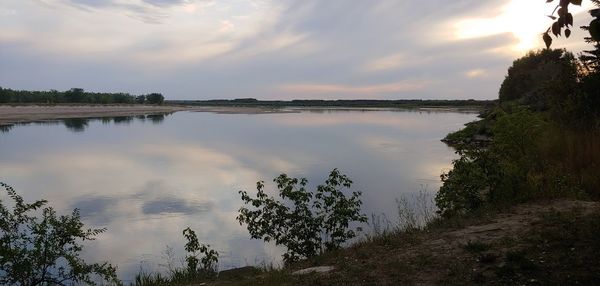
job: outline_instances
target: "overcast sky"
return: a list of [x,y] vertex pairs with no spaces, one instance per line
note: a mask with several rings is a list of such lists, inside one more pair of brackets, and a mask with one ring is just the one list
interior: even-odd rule
[[[530,50],[543,47],[540,35],[552,21],[545,16],[554,8],[538,0],[247,0],[1,0],[0,5],[0,87],[31,90],[68,89],[76,86],[91,91],[142,93],[161,92],[169,99],[204,99],[252,97],[262,99],[320,98],[327,99],[470,99],[495,99],[500,84],[513,60]],[[578,51],[585,47],[582,38],[584,33],[576,28],[570,39],[555,40],[554,47]],[[575,27],[590,21],[589,15],[580,9],[575,10]],[[584,10],[591,2],[584,0]]]

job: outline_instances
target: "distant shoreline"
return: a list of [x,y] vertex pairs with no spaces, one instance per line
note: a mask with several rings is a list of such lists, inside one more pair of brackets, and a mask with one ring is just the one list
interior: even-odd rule
[[206,100],[165,100],[166,104],[182,105],[189,106],[213,106],[250,107],[281,108],[305,107],[316,108],[320,107],[327,108],[425,108],[429,107],[434,108],[473,108],[480,109],[492,104],[496,101],[492,100],[434,100],[408,99],[390,100],[368,99],[326,100],[259,100],[252,98],[241,98],[229,100],[224,99]]
[[0,125],[9,125],[13,124],[76,118],[107,117],[145,115],[149,114],[170,113],[190,109],[182,106],[176,106],[136,105],[52,105],[27,104],[29,105],[0,105]]
[[365,111],[373,111],[410,109],[428,111],[452,111],[473,112],[481,109],[481,106],[437,106],[391,107],[329,106],[292,106],[228,105],[211,105],[207,106],[179,104],[175,105],[127,105],[119,104],[115,105],[75,104],[45,105],[41,104],[9,104],[0,106],[0,126],[24,123],[48,121],[77,118],[92,118],[145,115],[153,114],[172,113],[180,111],[207,112],[222,114],[260,114],[283,113],[295,113],[308,110],[315,111],[335,110],[340,111],[350,110]]

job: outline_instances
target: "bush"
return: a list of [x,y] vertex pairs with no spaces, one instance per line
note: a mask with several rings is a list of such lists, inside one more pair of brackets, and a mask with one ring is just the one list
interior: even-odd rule
[[435,198],[436,205],[440,214],[446,217],[475,210],[483,206],[490,198],[490,194],[495,193],[494,189],[498,187],[501,171],[498,164],[497,158],[494,158],[492,153],[486,150],[478,149],[459,151],[460,157],[453,161],[453,169],[446,173],[441,175],[441,179],[443,183]]
[[258,181],[256,198],[251,198],[246,191],[240,191],[242,199],[246,205],[252,205],[252,210],[245,207],[240,208],[237,220],[242,224],[246,224],[252,238],[273,241],[278,245],[284,245],[287,249],[287,253],[283,256],[286,263],[292,262],[321,253],[325,250],[339,249],[343,243],[356,236],[356,232],[362,228],[351,229],[350,224],[354,222],[367,222],[367,217],[359,212],[362,202],[360,198],[362,192],[353,192],[349,198],[342,192],[342,188],[351,188],[352,181],[335,168],[330,174],[324,185],[319,185],[315,193],[306,189],[307,180],[288,177],[285,173],[275,178],[281,201],[264,193],[264,182]]
[[493,204],[498,205],[526,200],[547,195],[544,190],[548,188],[547,183],[539,184],[539,176],[550,174],[547,160],[542,153],[541,143],[548,131],[548,123],[543,120],[540,115],[521,107],[516,106],[505,112],[496,112],[496,118],[491,128],[494,134],[492,143],[484,148],[465,148],[458,151],[460,158],[453,161],[453,169],[441,176],[443,184],[436,197],[436,203],[441,213],[446,216],[461,213],[465,213],[479,208],[486,204]]
[[[187,227],[183,232],[184,237],[188,240],[185,246],[185,250],[189,253],[186,257],[187,267],[188,272],[193,273],[203,273],[209,276],[217,272],[218,258],[219,255],[217,251],[210,249],[210,245],[200,244],[194,231]],[[198,257],[201,253],[202,258],[198,259]],[[200,267],[198,266],[200,261]]]
[[[12,187],[0,182],[1,186],[7,191],[9,196],[14,202],[12,209],[0,202],[0,284],[35,285],[61,285],[81,283],[95,285],[96,278],[111,284],[121,284],[116,276],[116,269],[108,263],[100,263],[88,264],[78,256],[83,248],[77,241],[93,240],[96,235],[102,233],[106,229],[84,229],[77,208],[70,215],[58,216],[52,207],[44,207],[48,201],[42,200],[29,204],[24,202]],[[36,217],[32,213],[41,210],[41,217]]]

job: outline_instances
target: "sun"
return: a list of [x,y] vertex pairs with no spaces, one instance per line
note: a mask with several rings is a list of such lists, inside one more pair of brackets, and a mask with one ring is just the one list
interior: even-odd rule
[[[471,18],[458,21],[455,27],[455,37],[458,39],[468,39],[484,37],[508,33],[513,35],[515,39],[515,44],[511,45],[511,51],[519,53],[544,46],[540,35],[551,25],[552,21],[547,15],[552,12],[553,6],[542,1],[534,0],[512,0],[501,8],[499,13],[495,16],[487,18]],[[590,5],[584,5],[584,7],[573,6],[571,13],[575,14],[585,10]]]

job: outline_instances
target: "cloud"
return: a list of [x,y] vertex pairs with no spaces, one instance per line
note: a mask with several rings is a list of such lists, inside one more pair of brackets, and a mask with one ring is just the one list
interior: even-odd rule
[[476,78],[480,77],[485,76],[486,72],[486,70],[482,69],[473,69],[466,72],[465,71],[465,76],[469,78]]
[[[9,14],[0,18],[0,84],[5,87],[24,89],[66,89],[76,86],[98,91],[120,91],[134,93],[161,92],[171,99],[229,98],[252,97],[264,99],[301,97],[354,98],[369,96],[376,98],[469,98],[492,99],[514,58],[523,55],[526,49],[543,47],[539,35],[546,27],[546,9],[536,12],[538,7],[551,9],[550,5],[519,0],[459,0],[451,2],[375,0],[371,1],[317,0],[224,0],[220,1],[198,0],[34,0],[5,0],[0,6],[0,13]],[[584,47],[582,32],[575,28],[570,39],[556,39],[555,47],[568,47],[576,52]],[[576,15],[577,27],[589,20],[589,16],[584,13]]]
[[174,198],[168,197],[164,197],[159,199],[143,202],[142,211],[145,214],[155,215],[156,214],[184,214],[188,215],[206,211],[209,209],[210,205],[199,203],[190,202],[183,199]]
[[395,54],[387,56],[370,61],[365,64],[365,69],[368,71],[381,71],[399,68],[406,60],[406,56],[400,53],[399,54]]

